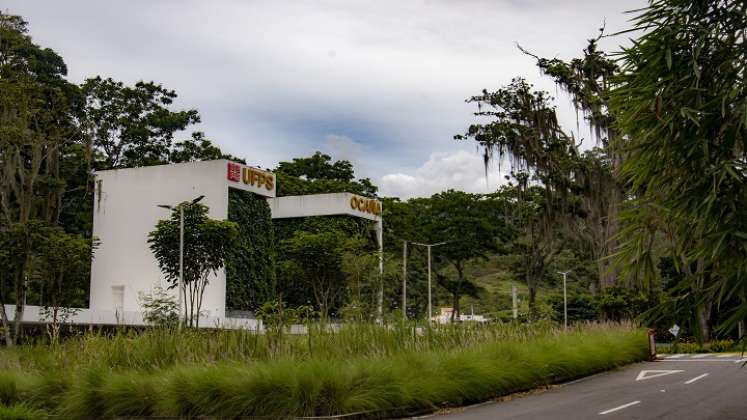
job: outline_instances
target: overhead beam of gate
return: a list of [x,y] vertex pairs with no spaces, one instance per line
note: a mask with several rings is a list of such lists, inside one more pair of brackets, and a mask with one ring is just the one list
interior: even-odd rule
[[324,194],[297,196],[287,196],[267,199],[271,212],[271,217],[275,219],[340,215],[347,215],[375,221],[376,237],[379,249],[378,255],[379,265],[379,283],[377,317],[379,322],[383,322],[383,272],[384,268],[382,203],[378,200],[364,197],[350,193],[332,193]]
[[367,198],[350,193],[332,193],[324,194],[267,198],[273,219],[339,215],[347,215],[380,222],[382,206],[379,200]]

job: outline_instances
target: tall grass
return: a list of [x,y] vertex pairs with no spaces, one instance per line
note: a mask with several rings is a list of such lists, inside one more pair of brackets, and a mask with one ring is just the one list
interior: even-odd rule
[[[375,357],[386,357],[405,351],[449,350],[468,347],[481,343],[505,340],[528,340],[534,337],[561,333],[548,323],[488,325],[446,325],[420,329],[414,324],[397,324],[387,327],[371,324],[361,323],[347,325],[338,331],[319,324],[309,325],[310,334],[306,336],[284,335],[280,337],[255,333],[247,330],[178,330],[166,329],[137,330],[119,329],[115,334],[91,333],[69,339],[60,345],[52,347],[45,344],[28,345],[11,350],[0,351],[0,370],[48,371],[53,370],[74,370],[81,366],[87,366],[93,361],[113,369],[133,368],[138,369],[160,369],[175,365],[212,363],[222,361],[252,362],[288,358],[303,360],[310,358],[336,359],[354,356]],[[592,324],[583,328],[612,328],[617,327],[604,324]]]
[[178,334],[155,331],[111,337],[89,336],[73,340],[55,348],[36,348],[1,352],[0,356],[9,368],[0,372],[0,402],[11,408],[43,410],[70,419],[130,417],[135,416],[211,416],[222,418],[249,416],[290,417],[361,413],[368,418],[410,414],[446,406],[461,405],[574,378],[646,358],[646,334],[630,326],[589,325],[564,332],[545,326],[500,326],[478,327],[457,326],[418,331],[409,327],[387,328],[370,325],[355,325],[334,333],[318,327],[307,337],[267,337],[238,332],[204,332],[186,331]]

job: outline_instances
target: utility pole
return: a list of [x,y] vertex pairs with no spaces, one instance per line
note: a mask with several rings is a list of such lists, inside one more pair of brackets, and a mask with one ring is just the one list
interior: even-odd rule
[[430,244],[427,248],[428,268],[427,273],[428,271],[428,285],[427,296],[428,300],[427,304],[428,318],[428,324],[430,324],[432,317],[432,304],[431,277],[432,273],[431,262],[431,248]]
[[566,279],[567,275],[570,271],[571,270],[564,272],[557,271],[560,275],[561,273],[563,277],[563,290],[564,312],[564,329],[567,329],[568,325],[567,316],[567,294]]
[[403,320],[405,321],[407,320],[406,307],[406,286],[407,286],[406,282],[407,272],[407,241],[403,239],[403,272],[402,295],[402,308]]
[[383,324],[383,309],[384,279],[384,262],[383,239],[383,220],[380,219],[376,225],[376,231],[379,250],[378,254],[379,276],[378,275],[379,283],[379,287],[377,301],[378,299],[377,318],[378,323]]
[[182,306],[181,302],[183,298],[184,272],[183,267],[184,269],[184,206],[179,206],[180,214],[180,222],[179,245],[179,279],[178,290],[179,312],[179,316],[178,329],[181,329],[182,325]]
[[413,245],[423,246],[427,248],[428,270],[428,289],[427,293],[428,301],[427,308],[428,306],[428,321],[432,320],[432,255],[431,248],[437,246],[444,245],[448,243],[454,241],[445,241],[441,242],[428,244],[416,242],[412,242]]
[[513,283],[511,287],[512,289],[512,311],[513,319],[517,321],[518,315],[518,310],[517,293],[517,289],[516,287]]

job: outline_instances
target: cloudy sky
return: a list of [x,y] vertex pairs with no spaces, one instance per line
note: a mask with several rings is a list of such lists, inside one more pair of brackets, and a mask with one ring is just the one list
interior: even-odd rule
[[[517,51],[515,42],[546,57],[570,58],[577,55],[606,19],[607,33],[627,28],[629,16],[622,12],[645,5],[645,0],[542,0],[298,1],[162,0],[76,1],[5,0],[0,8],[27,18],[35,42],[58,51],[67,62],[70,79],[76,83],[96,74],[130,83],[152,79],[179,93],[178,107],[199,109],[203,122],[197,127],[229,153],[244,157],[250,164],[272,168],[279,161],[304,156],[319,150],[354,163],[359,177],[371,177],[385,195],[407,197],[428,195],[449,188],[478,192],[493,190],[502,178],[493,167],[486,183],[481,156],[473,143],[453,141],[453,135],[465,131],[475,107],[464,103],[465,98],[486,88],[494,90],[520,74],[556,96],[555,85],[540,76],[531,59]],[[576,117],[562,93],[557,100],[562,120],[575,131]],[[612,51],[626,40],[606,38],[602,45]],[[588,139],[588,131],[581,128],[579,136]]]

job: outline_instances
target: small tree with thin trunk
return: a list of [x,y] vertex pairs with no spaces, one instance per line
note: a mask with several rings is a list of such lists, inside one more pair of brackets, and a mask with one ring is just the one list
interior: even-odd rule
[[170,219],[158,221],[155,230],[149,234],[148,241],[161,270],[169,283],[169,290],[179,286],[180,263],[180,211],[184,209],[184,266],[181,304],[184,309],[184,322],[191,327],[198,327],[201,308],[205,289],[209,282],[209,276],[223,267],[230,248],[238,235],[238,227],[234,222],[209,219],[208,214],[208,207],[197,203],[184,202],[173,208]]
[[348,285],[345,273],[342,268],[343,264],[343,256],[348,252],[359,252],[360,241],[348,238],[345,232],[335,229],[330,229],[318,233],[305,231],[296,231],[292,238],[284,241],[283,245],[290,264],[306,281],[319,311],[322,320],[326,320],[331,309],[336,307],[343,297]]
[[439,266],[451,265],[456,273],[455,277],[451,278],[441,275],[438,281],[453,297],[453,305],[452,320],[458,320],[461,313],[460,300],[463,295],[476,296],[478,291],[474,284],[467,280],[465,270],[468,262],[480,258],[484,258],[489,251],[495,248],[499,225],[488,218],[485,201],[481,195],[467,193],[460,191],[449,190],[434,195],[430,198],[421,200],[422,208],[421,212],[423,221],[421,226],[422,238],[430,243],[444,242],[433,251],[437,270]]

